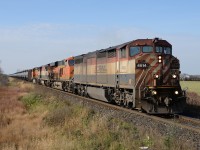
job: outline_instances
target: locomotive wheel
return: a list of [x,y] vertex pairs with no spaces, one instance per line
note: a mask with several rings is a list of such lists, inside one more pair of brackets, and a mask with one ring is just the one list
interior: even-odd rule
[[115,100],[113,100],[113,94],[110,94],[108,98],[108,102],[111,104],[116,104]]
[[130,109],[132,109],[133,105],[133,103],[132,102],[128,102],[128,106],[126,106]]
[[65,91],[66,91],[66,83],[64,81],[62,84],[62,90]]

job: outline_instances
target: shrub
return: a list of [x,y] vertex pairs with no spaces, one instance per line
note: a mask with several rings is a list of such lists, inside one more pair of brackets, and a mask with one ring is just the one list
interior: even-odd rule
[[72,114],[73,112],[71,108],[69,107],[63,107],[61,108],[59,107],[55,109],[50,112],[44,119],[45,123],[50,126],[64,125],[66,119],[70,119],[69,118]]
[[167,150],[170,150],[172,146],[172,138],[169,134],[164,140],[164,144]]
[[11,123],[11,119],[7,116],[3,114],[0,114],[0,127],[4,127],[10,124]]
[[33,94],[30,94],[26,95],[20,98],[20,99],[24,104],[26,108],[30,110],[31,109],[35,108],[37,105],[41,104],[42,99],[41,95]]
[[88,110],[87,114],[82,118],[82,121],[85,126],[88,126],[91,120],[95,115],[95,111],[93,110]]

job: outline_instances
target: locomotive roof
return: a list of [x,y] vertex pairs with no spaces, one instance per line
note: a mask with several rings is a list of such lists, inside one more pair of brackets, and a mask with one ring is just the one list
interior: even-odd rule
[[152,45],[152,47],[154,43],[155,43],[159,45],[169,46],[172,47],[172,45],[170,43],[165,40],[159,39],[160,38],[155,38],[153,39],[138,39],[132,42],[133,45],[140,45],[138,46],[142,45],[140,46],[145,45]]
[[120,49],[121,48],[132,42],[133,41],[130,41],[119,45],[110,47],[105,49],[98,50],[91,52],[89,52],[85,54],[80,54],[82,55],[75,56],[76,59],[81,58],[85,55],[90,56],[94,55],[99,52],[102,52],[112,50],[118,48]]
[[119,49],[125,47],[127,45],[132,43],[134,45],[153,45],[155,43],[163,45],[167,45],[171,47],[171,44],[169,43],[165,40],[159,39],[160,38],[156,38],[152,39],[139,39],[131,41],[118,45],[114,46],[104,49],[98,50],[98,52],[102,52],[111,50],[115,49]]
[[115,49],[119,48],[117,49],[119,49],[131,43],[132,42],[134,41],[130,41],[119,45],[110,47],[105,49],[99,50],[100,51],[107,51]]
[[88,53],[77,56],[75,56],[76,59],[84,57],[84,55],[88,55],[86,56],[89,57],[96,54],[97,53],[101,53],[107,51],[113,50],[116,49],[120,49],[130,44],[133,45],[139,46],[142,45],[140,46],[145,45],[152,45],[152,47],[154,43],[157,43],[158,44],[167,46],[172,47],[172,45],[168,42],[166,40],[158,39],[160,38],[155,38],[153,39],[138,39],[134,40],[118,45],[110,47],[104,49],[98,50],[92,52],[88,52]]

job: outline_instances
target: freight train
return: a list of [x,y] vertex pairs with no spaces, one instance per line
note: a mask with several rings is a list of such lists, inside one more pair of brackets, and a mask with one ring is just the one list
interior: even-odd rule
[[25,70],[11,75],[17,77],[18,77],[37,83],[52,87],[56,87],[60,86],[65,91],[71,92],[79,95],[93,98],[99,100],[124,106],[129,108],[142,110],[149,114],[174,114],[182,112],[186,103],[186,95],[185,91],[181,89],[180,82],[180,64],[178,59],[172,55],[172,45],[165,40],[155,38],[153,39],[139,39],[115,46],[104,49],[98,50],[77,56],[72,57],[28,70]]

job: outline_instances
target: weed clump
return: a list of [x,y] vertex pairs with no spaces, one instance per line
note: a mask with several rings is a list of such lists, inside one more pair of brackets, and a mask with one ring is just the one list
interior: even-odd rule
[[63,107],[61,108],[57,108],[48,113],[47,116],[45,116],[43,120],[44,120],[46,124],[50,126],[54,126],[54,127],[59,125],[63,126],[61,125],[64,125],[66,119],[70,117],[72,114],[73,113],[71,108],[67,108]]
[[29,110],[33,109],[37,106],[42,103],[42,97],[43,96],[39,95],[32,93],[33,94],[29,94],[21,97],[20,100],[24,103],[25,107]]
[[5,127],[11,123],[11,119],[7,116],[3,114],[0,114],[0,127]]
[[172,146],[173,143],[171,142],[173,141],[172,136],[168,136],[170,135],[166,136],[164,140],[164,144],[167,150],[170,150]]

